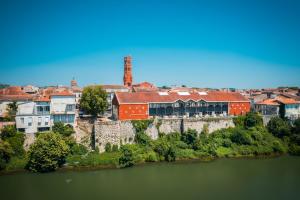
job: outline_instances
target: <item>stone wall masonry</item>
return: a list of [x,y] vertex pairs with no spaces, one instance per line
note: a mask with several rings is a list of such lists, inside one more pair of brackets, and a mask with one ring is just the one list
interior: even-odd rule
[[224,128],[234,127],[234,124],[232,118],[228,118],[228,117],[226,118],[211,118],[193,119],[191,118],[187,119],[183,119],[183,123],[182,128],[183,126],[183,131],[187,131],[189,129],[194,129],[199,133],[201,133],[203,130],[204,125],[207,124],[208,128],[208,132],[211,133],[217,130]]
[[[234,127],[233,119],[228,117],[226,118],[207,118],[191,119],[193,118],[185,119],[155,119],[148,127],[145,131],[145,133],[155,140],[158,139],[159,133],[163,133],[168,134],[174,132],[180,132],[186,131],[189,129],[195,129],[199,133],[201,133],[205,124],[207,124],[209,133],[223,128]],[[130,144],[134,143],[134,140],[136,132],[131,121],[113,121],[103,122],[97,121],[95,124],[95,146],[98,147],[100,152],[105,152],[105,146],[108,142],[112,145]]]
[[131,122],[132,121],[110,121],[108,122],[96,122],[95,125],[95,146],[98,147],[100,152],[104,152],[105,150],[105,146],[108,142],[112,145],[116,145],[120,146],[122,144],[130,144],[134,142],[135,130]]

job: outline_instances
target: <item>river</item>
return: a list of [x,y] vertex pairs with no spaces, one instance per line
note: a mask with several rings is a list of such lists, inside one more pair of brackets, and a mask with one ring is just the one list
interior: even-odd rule
[[5,200],[9,199],[36,200],[56,200],[60,199],[81,200],[94,199],[92,200],[114,199],[165,200],[169,199],[173,200],[204,199],[242,199],[246,200],[269,199],[300,199],[300,157],[283,156],[278,158],[260,159],[221,159],[205,163],[201,162],[185,163],[168,163],[152,164],[123,169],[108,169],[93,171],[79,171],[57,172],[45,174],[23,173],[0,176],[0,190],[1,199]]

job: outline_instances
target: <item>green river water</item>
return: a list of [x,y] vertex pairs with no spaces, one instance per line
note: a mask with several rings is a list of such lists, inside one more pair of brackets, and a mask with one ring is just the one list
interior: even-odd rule
[[81,200],[91,199],[95,200],[112,199],[130,199],[149,200],[170,199],[174,200],[203,199],[249,199],[253,200],[260,199],[300,199],[300,157],[283,156],[278,158],[260,159],[221,159],[214,161],[205,163],[201,162],[191,163],[167,163],[153,164],[124,169],[108,169],[93,171],[79,171],[57,172],[45,174],[23,173],[0,176],[0,193],[1,199],[44,200],[51,199],[55,200],[60,199]]

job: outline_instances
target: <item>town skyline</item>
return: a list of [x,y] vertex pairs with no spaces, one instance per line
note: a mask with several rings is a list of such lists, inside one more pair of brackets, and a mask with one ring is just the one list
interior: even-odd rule
[[48,2],[30,1],[26,3],[15,0],[0,2],[0,9],[1,45],[0,50],[1,54],[0,58],[1,82],[13,85],[24,85],[31,84],[40,86],[51,85],[67,85],[71,78],[75,77],[81,86],[93,84],[122,84],[122,77],[123,57],[130,54],[133,58],[133,72],[134,82],[148,81],[158,86],[185,85],[193,87],[214,88],[272,88],[282,86],[300,86],[300,80],[297,76],[300,72],[299,45],[300,26],[299,1],[275,1],[229,1],[225,3],[221,1],[215,1],[211,3],[203,1],[188,1],[184,3],[179,1],[155,1],[150,3],[145,1],[130,1],[125,4],[121,2],[92,2],[84,4],[76,2],[71,5],[67,1],[59,2]]

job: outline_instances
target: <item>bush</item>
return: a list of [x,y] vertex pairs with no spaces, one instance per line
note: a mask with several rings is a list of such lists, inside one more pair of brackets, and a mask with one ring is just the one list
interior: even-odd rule
[[291,128],[290,124],[286,121],[282,119],[279,117],[273,117],[275,118],[270,118],[272,119],[268,122],[267,127],[270,133],[277,137],[282,138],[285,136],[290,136],[291,134]]
[[277,141],[273,141],[273,151],[279,153],[284,153],[285,152],[285,148],[284,147],[280,141],[276,140]]
[[112,152],[117,152],[119,149],[118,145],[114,144],[112,147]]
[[7,164],[10,160],[13,154],[13,150],[8,142],[4,141],[0,141],[0,170],[1,170],[5,168]]
[[34,143],[30,146],[29,152],[29,160],[27,166],[27,167],[30,171],[37,172],[47,172],[56,170],[56,169],[64,164],[66,156],[67,156],[69,152],[69,148],[68,146],[59,134],[51,132],[46,132],[46,133],[39,135]]
[[17,133],[16,127],[13,125],[6,125],[8,126],[4,126],[1,131],[1,138],[4,140],[11,137],[14,137]]
[[293,130],[293,134],[295,134],[300,135],[300,118],[299,118],[295,120],[294,123]]
[[146,146],[149,145],[147,146],[151,145],[151,139],[148,135],[143,132],[137,132],[135,136],[135,141],[138,145],[139,144]]
[[130,145],[123,145],[122,147],[121,145],[120,152],[121,150],[121,155],[119,159],[119,164],[121,168],[129,167],[134,165],[133,151]]
[[72,135],[74,133],[74,129],[73,129],[72,125],[66,124],[68,125],[64,125],[64,123],[60,122],[55,122],[52,128],[52,131],[56,133],[58,133],[62,135],[67,137]]
[[244,126],[245,128],[249,128],[257,126],[263,126],[263,121],[262,117],[258,114],[253,112],[250,112],[246,114],[244,121]]
[[13,150],[13,156],[22,157],[25,155],[25,151],[23,146],[25,139],[25,135],[22,133],[18,132],[12,137],[10,137],[5,140],[11,145],[11,146]]
[[239,116],[234,118],[233,117],[233,121],[236,127],[244,127],[245,120],[245,116]]
[[189,145],[194,145],[195,141],[196,143],[197,137],[197,131],[193,129],[188,129],[188,131],[182,133],[181,138],[182,141]]
[[80,144],[77,144],[73,145],[70,149],[70,153],[73,155],[84,155],[88,153],[88,150],[84,145]]
[[106,153],[107,152],[111,152],[112,151],[112,147],[110,143],[108,143],[110,142],[106,143],[105,148]]
[[253,141],[251,137],[247,131],[240,129],[236,129],[232,135],[231,136],[231,141],[237,144],[242,145],[248,145],[252,144]]
[[136,132],[137,133],[144,132],[153,121],[154,120],[134,120],[132,121],[131,121],[134,128],[135,128]]

